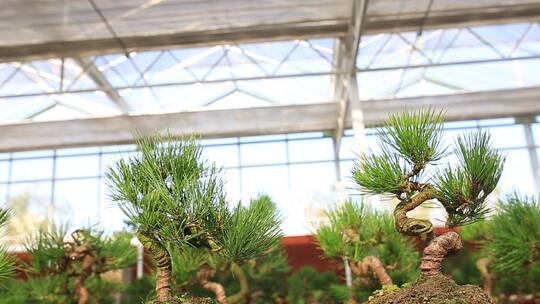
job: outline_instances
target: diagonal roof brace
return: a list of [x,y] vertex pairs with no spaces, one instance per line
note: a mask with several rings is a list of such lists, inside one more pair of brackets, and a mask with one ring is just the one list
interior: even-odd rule
[[106,78],[99,70],[92,61],[84,57],[73,57],[73,59],[97,85],[99,89],[103,91],[110,100],[115,104],[122,114],[126,114],[134,109],[132,108],[122,96],[120,96],[116,89],[112,86]]

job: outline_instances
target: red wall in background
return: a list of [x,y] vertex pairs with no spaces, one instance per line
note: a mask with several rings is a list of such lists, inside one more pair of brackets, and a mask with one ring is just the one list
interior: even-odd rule
[[329,270],[338,271],[341,267],[341,263],[325,258],[321,249],[319,248],[313,235],[305,235],[303,236],[294,236],[284,237],[282,241],[282,245],[287,254],[289,265],[291,266],[291,270],[294,271],[303,266],[311,266],[322,272]]

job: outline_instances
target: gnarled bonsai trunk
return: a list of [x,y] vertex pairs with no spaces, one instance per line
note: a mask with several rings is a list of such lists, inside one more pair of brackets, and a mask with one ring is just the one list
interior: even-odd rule
[[217,301],[222,304],[228,304],[227,299],[224,288],[221,284],[209,281],[209,279],[215,275],[215,270],[214,270],[207,266],[203,266],[197,273],[196,276],[202,287],[214,293]]
[[476,265],[480,273],[483,280],[483,288],[486,293],[489,297],[492,297],[493,275],[489,270],[487,266],[491,263],[492,259],[487,257],[486,258],[482,258],[478,260],[477,259]]
[[75,290],[79,298],[78,304],[87,304],[89,301],[89,294],[87,289],[85,286],[85,282],[88,277],[92,274],[92,270],[94,261],[94,257],[90,254],[85,254],[82,261],[81,271],[76,280],[75,286]]
[[240,291],[237,293],[227,298],[227,300],[228,304],[234,304],[242,301],[247,295],[249,291],[247,278],[246,277],[243,270],[242,269],[238,264],[234,263],[232,263],[231,267],[231,271],[233,274],[237,279],[240,285]]
[[421,261],[420,268],[423,276],[429,276],[439,274],[441,273],[442,263],[448,255],[453,254],[462,249],[463,246],[461,237],[458,233],[451,231],[443,234],[432,239],[428,246],[423,251],[423,255]]
[[166,248],[161,244],[153,240],[142,233],[138,233],[137,237],[146,249],[148,249],[156,263],[156,285],[157,303],[166,303],[172,301],[172,291],[171,287],[172,271],[172,267],[170,255]]
[[378,280],[382,286],[388,286],[393,285],[393,281],[386,271],[385,267],[379,258],[375,256],[367,256],[361,261],[356,264],[351,263],[351,269],[356,275],[361,276],[366,276],[372,273]]

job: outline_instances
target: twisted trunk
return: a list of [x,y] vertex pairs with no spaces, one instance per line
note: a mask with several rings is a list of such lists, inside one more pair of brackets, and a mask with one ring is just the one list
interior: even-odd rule
[[171,287],[172,273],[172,267],[170,255],[166,248],[160,243],[154,240],[142,233],[138,233],[137,237],[144,247],[149,251],[156,263],[156,291],[157,297],[156,299],[158,303],[167,303],[172,301],[172,291]]
[[423,255],[421,261],[420,268],[423,276],[430,276],[438,274],[441,274],[442,263],[447,256],[455,253],[462,249],[463,246],[461,237],[458,233],[451,231],[443,234],[432,239],[428,246],[423,251]]
[[232,263],[231,267],[231,271],[233,274],[237,279],[240,285],[240,291],[234,295],[231,296],[227,298],[227,300],[229,304],[233,304],[241,302],[247,295],[249,291],[248,282],[243,270],[242,269],[238,264],[234,263]]
[[388,286],[393,285],[393,281],[386,271],[385,267],[379,258],[375,256],[367,256],[361,261],[356,264],[351,263],[351,269],[356,275],[361,276],[367,276],[372,273],[378,280],[382,286]]
[[200,283],[202,287],[214,293],[217,301],[222,304],[228,304],[226,294],[224,288],[221,284],[209,281],[209,279],[215,275],[215,271],[207,266],[203,266],[203,268],[198,271],[196,275],[197,279]]
[[423,203],[428,200],[433,199],[433,196],[428,192],[430,191],[423,190],[423,192],[419,192],[410,199],[406,200],[402,200],[396,207],[394,211],[395,224],[397,231],[403,234],[410,236],[426,235],[432,233],[432,224],[429,220],[410,218],[406,214],[418,207]]
[[82,260],[81,271],[76,280],[75,286],[75,290],[79,298],[78,304],[87,304],[89,301],[89,294],[87,289],[85,286],[85,282],[88,277],[92,274],[92,269],[94,261],[94,257],[90,254],[86,254]]
[[491,258],[482,258],[478,260],[477,259],[476,265],[480,273],[483,280],[483,288],[486,293],[489,297],[492,297],[493,275],[489,270],[488,267],[492,260]]

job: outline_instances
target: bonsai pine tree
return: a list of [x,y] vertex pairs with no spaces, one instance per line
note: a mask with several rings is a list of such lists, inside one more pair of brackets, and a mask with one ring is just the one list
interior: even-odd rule
[[[395,230],[393,218],[389,215],[370,212],[366,211],[362,204],[349,201],[326,212],[328,223],[319,226],[316,231],[316,237],[320,247],[328,257],[342,260],[348,263],[357,279],[353,282],[354,287],[349,292],[349,302],[356,303],[359,290],[366,291],[363,301],[376,289],[392,287],[396,283],[400,285],[416,278],[418,274],[414,267],[419,260],[419,256],[415,248],[401,235]],[[376,284],[371,278],[376,277]]]
[[168,303],[174,300],[171,287],[172,281],[171,246],[182,246],[188,243],[196,247],[206,247],[215,250],[220,250],[214,238],[217,231],[221,231],[229,215],[226,204],[218,169],[201,160],[201,149],[193,139],[177,140],[171,136],[156,135],[150,136],[141,136],[135,141],[140,152],[126,160],[121,160],[108,171],[107,175],[113,199],[128,217],[132,225],[136,227],[137,238],[150,253],[156,265],[156,303]]
[[[280,225],[281,221],[279,217],[275,206],[268,196],[264,195],[252,200],[248,206],[239,205],[232,210],[231,215],[217,239],[223,250],[215,251],[204,248],[195,248],[189,245],[176,251],[173,257],[173,271],[179,284],[192,287],[194,281],[209,291],[213,293],[217,302],[229,304],[240,303],[249,295],[249,284],[247,275],[243,269],[242,265],[262,257],[272,248],[277,246],[281,237]],[[232,273],[239,286],[239,291],[228,296],[224,284],[211,279],[216,276],[225,277],[228,272]]]
[[428,242],[421,259],[420,268],[423,282],[431,280],[441,274],[441,264],[447,255],[457,252],[462,248],[462,241],[458,233],[451,231],[438,236],[434,235],[432,224],[429,220],[409,217],[409,212],[430,201],[438,203],[446,212],[446,226],[451,228],[473,223],[484,218],[488,210],[486,203],[487,196],[495,189],[503,169],[504,157],[491,146],[489,133],[480,131],[459,136],[452,147],[459,163],[455,166],[447,165],[441,169],[435,171],[430,175],[427,171],[444,157],[447,149],[442,142],[443,114],[428,110],[413,112],[404,112],[390,116],[385,127],[380,129],[377,135],[382,153],[362,156],[353,169],[353,177],[365,194],[387,195],[399,201],[393,212],[396,230],[404,235],[421,237]]
[[540,292],[540,204],[533,198],[513,194],[498,205],[498,211],[487,224],[489,240],[485,244],[485,250],[489,263],[486,270],[493,271],[494,281],[501,292],[519,294]]
[[28,271],[29,279],[25,288],[28,301],[40,301],[50,303],[67,303],[76,299],[78,304],[84,304],[92,302],[103,302],[115,291],[114,284],[110,281],[102,282],[102,275],[112,270],[122,269],[134,264],[136,255],[135,250],[130,244],[130,236],[123,233],[116,234],[109,237],[104,236],[103,232],[98,230],[89,228],[76,230],[68,236],[65,228],[54,228],[49,231],[42,229],[32,238],[28,242],[26,246],[30,257],[30,263]]
[[[171,255],[174,250],[184,250],[189,246],[214,253],[233,263],[256,257],[277,243],[280,237],[279,221],[275,216],[275,208],[264,199],[254,202],[248,207],[237,206],[232,212],[227,207],[220,170],[201,158],[202,149],[193,138],[179,140],[170,135],[155,134],[151,136],[141,136],[136,141],[140,152],[127,160],[121,160],[109,171],[108,176],[113,200],[117,201],[137,230],[137,237],[152,256],[156,264],[156,302],[163,303],[177,301],[172,294],[172,268]],[[201,279],[210,278],[212,273],[206,266],[206,271],[200,274]]]
[[[15,261],[13,257],[7,252],[4,247],[0,246],[0,285],[8,279],[12,277],[15,271]],[[2,208],[0,211],[0,228],[4,228],[9,220],[11,213],[10,209],[6,209]]]

